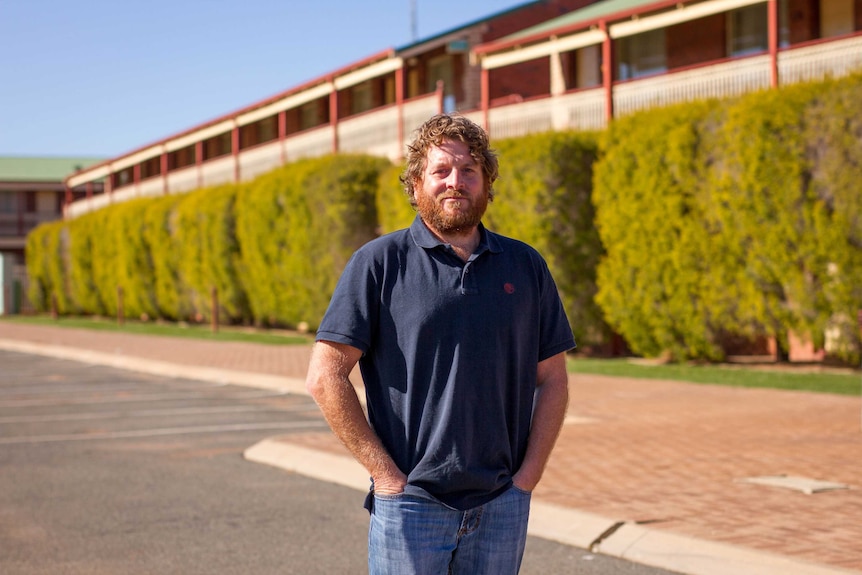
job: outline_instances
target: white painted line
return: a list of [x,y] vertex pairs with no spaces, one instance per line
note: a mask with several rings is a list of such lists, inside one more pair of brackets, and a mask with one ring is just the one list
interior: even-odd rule
[[[195,392],[175,393],[162,393],[152,394],[136,393],[132,396],[124,397],[105,397],[61,399],[57,398],[8,400],[0,402],[0,408],[5,407],[59,406],[74,405],[96,405],[118,403],[116,404],[135,403],[153,401],[196,400],[213,399],[236,400],[256,399],[272,397],[281,397],[282,393],[240,393],[223,396],[210,395],[202,391]],[[110,393],[109,389],[99,393]]]
[[15,416],[0,417],[0,424],[75,421],[83,421],[124,418],[140,418],[170,416],[221,414],[234,413],[263,412],[292,413],[314,412],[319,410],[316,405],[301,405],[286,407],[271,407],[254,405],[247,406],[200,407],[192,408],[176,408],[130,411],[98,412],[63,414]]
[[0,444],[5,445],[82,441],[121,439],[211,433],[218,433],[238,431],[278,430],[304,428],[317,428],[328,427],[325,421],[309,421],[301,422],[230,424],[224,425],[151,429],[111,432],[80,433],[76,434],[29,436],[23,437],[0,438]]

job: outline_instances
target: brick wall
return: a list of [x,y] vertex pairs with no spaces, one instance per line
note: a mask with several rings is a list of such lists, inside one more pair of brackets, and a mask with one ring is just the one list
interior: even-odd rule
[[550,66],[548,56],[538,59],[490,71],[489,81],[489,95],[492,102],[496,99],[508,96],[525,99],[535,96],[550,94]]
[[668,28],[666,38],[668,70],[724,58],[726,54],[726,18],[724,14],[719,14],[689,22],[682,23]]

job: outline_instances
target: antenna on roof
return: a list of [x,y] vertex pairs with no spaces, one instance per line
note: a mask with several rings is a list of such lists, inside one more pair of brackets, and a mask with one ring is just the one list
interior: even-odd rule
[[417,4],[417,0],[410,0],[410,15],[411,35],[412,41],[416,41],[418,38],[418,27]]

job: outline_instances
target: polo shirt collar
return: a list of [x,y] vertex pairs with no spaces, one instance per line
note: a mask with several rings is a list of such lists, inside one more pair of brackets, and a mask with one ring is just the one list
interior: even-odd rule
[[[410,227],[410,232],[415,243],[420,247],[427,249],[432,249],[439,246],[443,246],[447,245],[436,237],[424,223],[419,215],[417,215]],[[480,234],[480,241],[475,253],[479,254],[487,250],[493,253],[499,253],[503,251],[499,241],[496,235],[486,230],[481,221],[478,227]]]

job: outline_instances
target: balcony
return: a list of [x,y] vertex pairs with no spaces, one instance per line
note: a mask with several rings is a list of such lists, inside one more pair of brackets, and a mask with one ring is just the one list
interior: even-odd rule
[[[772,61],[768,53],[723,60],[648,77],[618,82],[613,85],[609,96],[604,86],[492,105],[488,110],[467,110],[464,115],[485,126],[493,139],[517,137],[550,130],[595,130],[604,128],[607,121],[607,102],[612,101],[614,116],[618,117],[648,108],[701,99],[731,97],[771,87]],[[402,156],[404,141],[409,139],[412,130],[433,114],[442,111],[442,89],[434,93],[406,101],[399,105],[389,105],[341,120],[334,125],[327,124],[204,162],[116,188],[112,192],[78,200],[66,206],[65,217],[75,217],[116,202],[138,197],[172,194],[235,181],[247,181],[286,162],[305,157],[316,157],[335,151],[379,155],[395,161]],[[862,33],[818,41],[780,50],[777,56],[778,82],[784,84],[843,76],[862,68]],[[142,155],[141,161],[152,159]]]
[[[615,83],[612,92],[614,115],[618,117],[644,109],[700,99],[733,97],[749,92],[770,88],[771,62],[768,53],[703,65],[645,78]],[[579,130],[604,128],[606,122],[604,88],[594,88],[494,107],[489,110],[489,131],[494,138],[509,138],[550,130],[574,129]],[[778,55],[778,72],[780,85],[846,75],[862,68],[862,36],[858,34],[834,40],[820,41],[780,51]]]
[[236,181],[248,181],[289,161],[309,157],[318,157],[332,152],[336,146],[339,152],[372,154],[386,157],[394,161],[401,157],[404,135],[399,134],[399,112],[406,130],[410,130],[441,109],[442,101],[439,92],[405,101],[402,106],[390,105],[342,120],[334,127],[328,124],[296,133],[285,138],[244,149],[237,154],[223,156],[168,172],[167,176],[158,175],[138,182],[115,187],[113,191],[78,200],[65,207],[66,218],[74,218],[114,203],[142,197],[179,193]]

